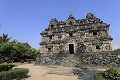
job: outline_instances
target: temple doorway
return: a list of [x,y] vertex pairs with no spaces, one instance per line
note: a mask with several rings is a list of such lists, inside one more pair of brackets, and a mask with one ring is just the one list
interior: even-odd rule
[[74,54],[74,45],[73,44],[69,44],[69,52],[70,54]]

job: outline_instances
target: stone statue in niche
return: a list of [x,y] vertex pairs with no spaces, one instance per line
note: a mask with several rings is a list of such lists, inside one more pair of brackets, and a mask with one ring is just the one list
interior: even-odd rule
[[88,51],[91,52],[92,52],[92,47],[90,46],[88,46]]
[[109,50],[110,46],[109,48],[109,45],[106,45],[105,48],[107,50]]

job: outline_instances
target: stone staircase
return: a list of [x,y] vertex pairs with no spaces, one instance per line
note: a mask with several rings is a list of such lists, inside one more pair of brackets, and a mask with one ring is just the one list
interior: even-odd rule
[[63,58],[61,65],[66,66],[73,66],[77,65],[80,61],[79,58],[78,58],[73,54],[69,54],[67,57]]

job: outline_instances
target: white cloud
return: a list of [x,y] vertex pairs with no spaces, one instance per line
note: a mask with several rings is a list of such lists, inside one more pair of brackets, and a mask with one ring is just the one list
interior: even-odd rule
[[113,44],[113,49],[115,50],[119,48],[120,50],[120,44]]

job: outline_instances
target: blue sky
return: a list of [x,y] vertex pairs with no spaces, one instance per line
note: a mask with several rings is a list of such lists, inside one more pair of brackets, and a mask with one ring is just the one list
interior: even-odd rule
[[41,40],[41,38],[40,33],[46,28],[47,28],[51,19],[55,18],[59,21],[65,21],[68,17],[71,11],[73,16],[77,19],[83,19],[86,17],[87,13],[92,13],[97,17],[99,18],[104,22],[111,25],[109,29],[111,37],[115,40],[113,40],[113,45],[114,49],[120,48],[120,0],[0,0],[0,25],[1,23],[0,30],[0,35],[2,35],[2,33],[8,34],[10,38],[11,36],[13,41],[14,38],[20,42],[28,42],[32,47],[33,48],[39,49],[39,44]]

